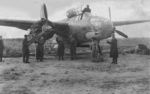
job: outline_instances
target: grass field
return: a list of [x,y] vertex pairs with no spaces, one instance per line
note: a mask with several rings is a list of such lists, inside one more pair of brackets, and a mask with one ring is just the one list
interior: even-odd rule
[[[150,94],[149,86],[150,72],[149,67],[150,63],[150,59],[149,55],[129,54],[119,54],[118,64],[111,64],[112,60],[109,56],[109,54],[103,54],[104,62],[96,63],[91,62],[90,53],[79,54],[77,61],[71,61],[69,55],[65,55],[64,61],[57,60],[55,56],[51,55],[45,57],[43,62],[36,62],[35,57],[30,56],[30,62],[32,63],[27,64],[22,62],[22,57],[14,58],[6,58],[2,59],[6,62],[0,62],[0,94]],[[119,47],[123,47],[125,49],[136,46],[138,44],[142,44],[149,45],[149,39],[144,38],[140,39],[118,39]],[[19,40],[15,39],[10,40],[6,39],[4,41],[6,47],[17,52],[21,49],[22,41],[20,38]],[[107,50],[110,46],[104,41],[100,44],[106,47]],[[34,50],[34,47],[29,48]]]

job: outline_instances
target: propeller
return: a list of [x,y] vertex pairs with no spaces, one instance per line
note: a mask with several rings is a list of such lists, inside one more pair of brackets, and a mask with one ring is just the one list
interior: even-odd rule
[[[29,45],[33,43],[37,40],[41,38],[43,36],[47,34],[48,34],[49,38],[51,38],[54,34],[52,27],[53,26],[51,21],[48,20],[48,15],[47,11],[46,6],[44,3],[41,8],[41,16],[40,14],[41,18],[41,21],[38,22],[31,26],[31,29],[33,25],[33,29],[30,30],[33,30],[29,32],[33,32],[31,33],[35,35],[34,36],[29,42]],[[34,27],[35,24],[35,26],[38,25],[37,27]]]
[[[128,38],[128,36],[122,32],[118,30],[116,30],[115,26],[114,28],[114,32],[115,32],[120,35],[126,38]],[[109,18],[111,22],[111,11],[110,7],[108,8],[109,12]]]
[[114,31],[118,34],[126,38],[128,38],[128,36],[122,32],[118,30],[115,29]]

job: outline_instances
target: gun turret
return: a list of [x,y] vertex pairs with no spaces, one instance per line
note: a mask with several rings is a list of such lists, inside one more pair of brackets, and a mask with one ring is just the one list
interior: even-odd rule
[[66,16],[69,18],[73,18],[72,17],[80,15],[82,13],[82,9],[79,7],[80,8],[75,8],[77,9],[73,8],[71,9],[66,12]]

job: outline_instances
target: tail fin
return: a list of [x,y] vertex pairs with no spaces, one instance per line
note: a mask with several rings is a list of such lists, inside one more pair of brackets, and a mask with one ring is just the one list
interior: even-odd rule
[[47,20],[48,20],[47,9],[45,4],[44,3],[41,7],[41,20],[43,18]]
[[109,6],[109,18],[111,21],[111,10]]

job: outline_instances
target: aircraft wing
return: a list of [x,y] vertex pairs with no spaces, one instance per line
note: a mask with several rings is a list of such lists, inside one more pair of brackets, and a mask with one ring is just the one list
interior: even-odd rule
[[37,21],[29,21],[25,20],[27,21],[23,20],[12,20],[4,19],[0,19],[0,25],[3,26],[15,27],[21,29],[25,30],[29,29],[31,25],[35,23]]
[[69,33],[68,30],[69,32],[69,27],[68,23],[58,22],[53,22],[53,26],[54,24],[53,29],[54,29],[56,34],[64,37],[67,37]]
[[114,26],[119,26],[132,24],[141,23],[146,22],[150,22],[150,20],[138,20],[136,21],[112,21]]

